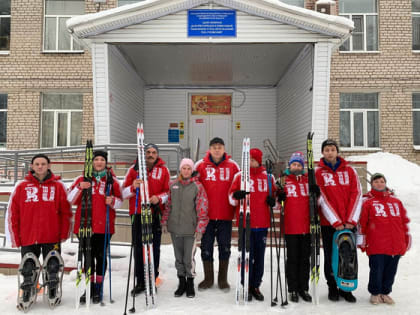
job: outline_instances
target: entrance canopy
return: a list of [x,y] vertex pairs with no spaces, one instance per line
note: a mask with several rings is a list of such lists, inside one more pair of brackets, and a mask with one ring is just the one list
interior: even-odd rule
[[[304,149],[306,132],[315,130],[314,147],[316,152],[322,141],[328,134],[328,111],[330,60],[333,50],[349,37],[353,28],[353,22],[342,17],[328,15],[284,4],[276,0],[149,0],[105,11],[72,18],[67,22],[68,29],[77,40],[90,47],[93,59],[95,131],[96,143],[114,143],[135,142],[134,129],[138,121],[144,121],[150,142],[163,143],[174,141],[189,148],[194,144],[196,134],[200,134],[201,142],[207,147],[207,140],[214,136],[222,136],[226,139],[227,149],[235,158],[239,158],[243,136],[251,136],[251,145],[262,148],[263,139],[269,138],[284,159],[292,152]],[[234,33],[223,36],[192,36],[188,31],[191,27],[190,17],[193,10],[234,12]],[[194,116],[191,110],[191,98],[218,95],[231,100],[231,109],[219,117]],[[168,128],[179,128],[178,139],[172,129],[170,139]]]

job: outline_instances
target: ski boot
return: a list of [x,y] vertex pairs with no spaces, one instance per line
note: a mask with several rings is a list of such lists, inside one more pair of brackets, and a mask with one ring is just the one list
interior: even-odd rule
[[39,279],[40,271],[40,264],[38,258],[31,252],[25,254],[20,264],[18,271],[18,279],[19,291],[17,299],[17,308],[24,311],[26,314],[29,310],[36,301],[37,295],[37,284]]
[[64,262],[59,252],[55,250],[51,250],[48,254],[43,264],[42,276],[43,278],[43,286],[45,287],[43,297],[44,301],[48,303],[49,307],[52,309],[57,305],[61,303],[62,289],[62,281],[64,270]]

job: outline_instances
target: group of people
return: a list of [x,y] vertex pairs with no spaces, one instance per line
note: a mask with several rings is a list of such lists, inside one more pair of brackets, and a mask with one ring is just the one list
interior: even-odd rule
[[[153,237],[155,277],[159,277],[160,246],[162,233],[170,233],[174,251],[176,272],[179,282],[173,296],[180,297],[185,294],[190,298],[195,296],[194,281],[193,251],[197,242],[201,241],[201,256],[205,278],[198,284],[198,290],[207,290],[215,284],[213,253],[216,239],[218,246],[218,266],[217,285],[221,291],[229,291],[228,269],[231,252],[232,222],[234,217],[238,218],[240,200],[250,194],[250,239],[249,300],[263,301],[264,297],[260,290],[264,272],[264,261],[267,233],[270,226],[270,208],[280,203],[284,210],[284,231],[287,250],[286,275],[291,301],[298,302],[300,298],[309,303],[312,299],[308,292],[310,247],[309,216],[309,190],[303,152],[294,152],[288,162],[288,167],[279,181],[262,166],[263,153],[257,148],[250,149],[250,193],[241,189],[241,170],[237,163],[226,153],[223,139],[216,137],[210,141],[209,149],[204,158],[195,163],[189,159],[183,159],[180,164],[178,177],[171,181],[169,171],[159,155],[159,147],[149,143],[145,148],[145,154],[150,202],[153,214]],[[77,235],[80,225],[82,190],[92,187],[92,260],[91,297],[93,303],[100,303],[100,288],[104,279],[107,261],[104,257],[106,214],[109,207],[110,236],[115,232],[115,211],[125,199],[129,199],[129,214],[133,217],[132,224],[136,285],[130,293],[136,296],[145,290],[142,242],[141,215],[141,196],[136,197],[136,190],[142,185],[138,175],[138,159],[129,169],[121,185],[107,164],[107,152],[95,151],[93,155],[93,175],[91,181],[79,176],[68,190],[58,177],[51,172],[49,158],[43,154],[36,155],[32,158],[30,171],[23,181],[18,183],[10,197],[7,222],[13,247],[21,247],[21,255],[32,251],[38,258],[42,252],[44,260],[50,249],[60,250],[60,243],[69,237],[72,217],[71,204],[77,205],[73,232]],[[363,196],[357,173],[339,153],[339,148],[335,140],[327,139],[322,144],[322,157],[315,172],[316,184],[311,190],[317,192],[321,225],[324,256],[324,273],[328,287],[328,300],[337,301],[342,297],[348,302],[356,302],[355,296],[350,292],[339,290],[333,275],[331,263],[333,234],[336,230],[349,229],[361,234],[364,240],[360,246],[368,254],[370,271],[368,288],[371,304],[395,303],[390,296],[399,260],[410,246],[410,238],[406,211],[400,200],[387,188],[385,176],[377,173],[370,177],[371,190]],[[107,193],[106,185],[111,176],[112,189]],[[80,303],[86,302],[86,296],[82,295]],[[246,224],[236,219],[237,224]]]

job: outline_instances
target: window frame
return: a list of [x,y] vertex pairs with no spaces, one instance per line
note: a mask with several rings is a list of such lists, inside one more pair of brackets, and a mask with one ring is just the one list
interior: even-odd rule
[[[83,118],[83,103],[82,105],[82,109],[44,109],[44,95],[53,95],[51,94],[60,95],[84,95],[81,93],[43,93],[41,99],[41,117],[40,144],[40,148],[48,148],[43,146],[43,128],[44,130],[43,121],[43,112],[54,112],[53,127],[53,148],[71,147],[71,117],[73,112],[82,112],[82,120]],[[67,113],[67,142],[66,146],[57,146],[58,130],[58,115],[61,113]],[[82,123],[83,125],[83,120]]]
[[[70,34],[70,50],[59,50],[58,48],[59,34],[59,22],[60,18],[71,18],[80,15],[59,14],[61,15],[53,14],[46,14],[46,4],[47,0],[42,1],[44,5],[43,24],[43,29],[42,52],[45,53],[78,53],[76,54],[84,53],[84,49],[80,50],[74,50],[74,45],[75,39]],[[46,24],[47,18],[54,18],[56,19],[55,24],[56,35],[55,42],[55,50],[48,50],[45,48],[46,40]]]
[[[348,18],[352,21],[353,21],[352,17],[355,16],[363,16],[363,50],[353,50],[353,36],[350,36],[348,40],[349,42],[349,50],[343,50],[339,49],[339,53],[376,53],[380,52],[379,29],[379,9],[378,0],[375,0],[376,4],[377,12],[375,13],[339,13],[338,15],[343,17]],[[366,20],[367,22],[367,16],[376,16],[377,18],[377,39],[378,45],[377,50],[367,50],[367,25]],[[339,46],[340,47],[344,45],[344,43]]]
[[[306,4],[307,0],[304,0],[303,3],[303,7],[294,5],[293,6],[304,8],[306,7]],[[281,1],[285,4],[288,5],[293,5],[291,4],[285,3],[284,1],[280,0]]]
[[[339,107],[340,116],[341,118],[341,112],[349,112],[350,116],[350,147],[345,147],[340,145],[340,150],[345,151],[374,151],[381,150],[380,143],[380,104],[379,93],[372,92],[372,93],[357,92],[353,92],[349,93],[339,93],[342,94],[378,94],[377,101],[377,108],[373,109],[374,108],[346,108],[342,109],[339,103]],[[379,147],[368,147],[368,112],[378,112],[378,132],[379,136],[378,143]],[[356,113],[363,113],[363,140],[364,146],[354,146],[354,117]]]
[[[6,142],[4,143],[0,142],[0,150],[6,150],[7,146],[7,121],[8,105],[8,94],[6,93],[0,93],[0,95],[6,95],[6,109],[1,109],[0,107],[0,112],[5,112],[6,114],[6,126],[5,124],[6,132]],[[4,146],[2,145],[3,143],[4,145]]]
[[[412,20],[412,24],[413,26],[413,22],[415,15],[418,18],[420,18],[420,11],[413,11],[413,6],[411,12]],[[412,50],[413,52],[420,53],[420,49],[415,49],[413,48],[414,44],[413,40],[412,43]],[[414,34],[414,29],[412,29],[412,39]],[[420,43],[419,44],[420,46]]]
[[[7,55],[10,54],[10,43],[11,33],[9,36],[9,49],[7,50],[0,50],[0,55],[5,54]],[[11,14],[6,15],[0,14],[0,21],[3,18],[9,18],[9,23],[11,24]],[[9,27],[10,29],[11,25],[9,25]]]
[[412,95],[412,113],[413,121],[412,125],[413,139],[413,146],[415,150],[420,150],[420,142],[419,144],[415,144],[414,141],[414,112],[420,112],[420,108],[414,108],[414,95],[416,94],[420,96],[420,92],[413,92]]

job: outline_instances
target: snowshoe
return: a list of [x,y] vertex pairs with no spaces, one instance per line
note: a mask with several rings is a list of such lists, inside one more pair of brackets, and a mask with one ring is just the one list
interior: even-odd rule
[[343,291],[350,292],[356,289],[358,284],[358,271],[357,252],[356,241],[354,233],[347,229],[335,232],[333,238],[332,267],[334,275],[338,288]]
[[51,250],[48,254],[43,264],[43,268],[42,272],[44,291],[44,296],[43,294],[44,301],[48,303],[49,307],[53,309],[55,306],[61,303],[62,291],[62,281],[64,270],[64,262],[59,252],[55,250]]
[[37,284],[39,279],[40,271],[40,264],[38,258],[31,252],[25,254],[20,264],[18,271],[18,279],[19,291],[17,299],[17,305],[18,309],[23,310],[26,314],[29,310],[36,301],[37,295]]

